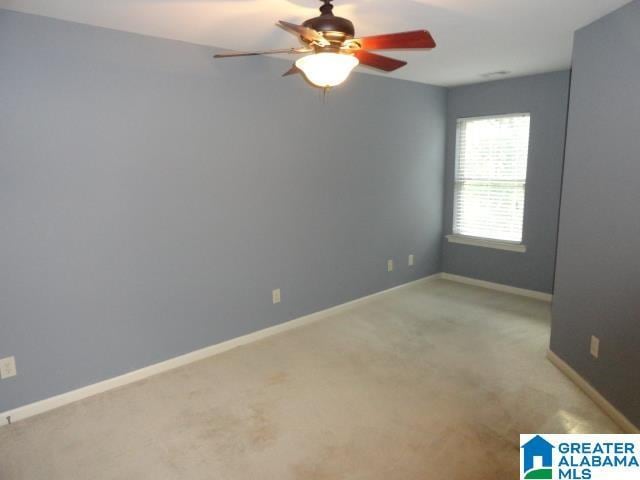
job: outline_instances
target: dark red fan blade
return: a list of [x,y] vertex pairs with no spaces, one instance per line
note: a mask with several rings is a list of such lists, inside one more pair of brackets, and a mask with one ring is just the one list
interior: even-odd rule
[[385,71],[390,72],[398,69],[406,65],[407,62],[376,54],[362,50],[360,50],[354,53],[359,60],[361,64]]
[[299,54],[312,52],[313,50],[309,48],[291,48],[285,49],[272,50],[256,52],[229,52],[217,54],[214,55],[214,58],[230,58],[237,57],[254,56],[274,54]]
[[301,70],[294,64],[289,70],[282,75],[284,77],[301,73]]
[[425,30],[414,31],[366,37],[359,39],[363,50],[399,49],[430,49],[435,48],[436,44],[430,33]]
[[321,33],[311,28],[305,26],[293,24],[289,22],[279,21],[277,25],[286,30],[299,36],[308,42],[316,42],[317,44],[327,46],[329,43],[324,37]]

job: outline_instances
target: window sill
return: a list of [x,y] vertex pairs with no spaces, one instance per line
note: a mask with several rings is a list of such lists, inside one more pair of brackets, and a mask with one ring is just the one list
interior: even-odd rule
[[527,249],[526,245],[519,243],[504,241],[480,238],[454,234],[446,236],[447,240],[451,243],[473,246],[495,249],[521,253],[525,253]]

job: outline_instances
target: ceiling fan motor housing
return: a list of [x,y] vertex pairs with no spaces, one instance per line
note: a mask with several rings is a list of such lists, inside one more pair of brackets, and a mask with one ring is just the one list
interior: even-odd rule
[[325,38],[332,43],[340,45],[343,41],[354,37],[355,33],[355,29],[353,23],[349,20],[345,18],[335,16],[332,11],[333,9],[332,0],[322,0],[324,4],[320,7],[321,15],[307,20],[302,24],[305,26],[322,33]]

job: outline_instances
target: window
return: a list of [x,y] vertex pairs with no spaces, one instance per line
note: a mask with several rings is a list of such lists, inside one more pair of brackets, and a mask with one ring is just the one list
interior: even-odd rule
[[453,235],[517,244],[522,243],[522,236],[530,126],[530,114],[515,114],[502,116],[459,119],[457,125],[454,207]]

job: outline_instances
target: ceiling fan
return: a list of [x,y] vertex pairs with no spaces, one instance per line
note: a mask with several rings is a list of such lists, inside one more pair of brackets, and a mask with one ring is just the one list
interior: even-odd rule
[[213,58],[243,57],[270,54],[309,54],[296,61],[291,69],[285,72],[284,76],[301,73],[314,85],[326,89],[343,83],[357,65],[361,64],[387,72],[393,71],[405,66],[407,62],[373,53],[370,50],[405,49],[433,49],[436,45],[429,31],[423,30],[356,38],[354,26],[350,20],[335,16],[333,10],[332,0],[320,0],[324,3],[320,8],[321,15],[305,21],[301,26],[280,20],[277,25],[299,37],[304,46],[296,48],[241,53],[237,52],[217,54]]

